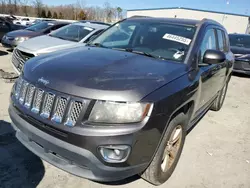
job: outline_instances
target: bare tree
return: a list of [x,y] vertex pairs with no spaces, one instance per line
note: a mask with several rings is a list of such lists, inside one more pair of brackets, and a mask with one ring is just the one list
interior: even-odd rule
[[108,22],[112,22],[112,19],[114,15],[114,10],[111,6],[109,2],[105,2],[104,5],[104,9],[106,16],[106,21]]
[[[42,11],[43,9],[47,12],[50,10],[54,17],[72,20],[77,19],[81,19],[94,20],[108,22],[113,22],[122,17],[122,8],[118,7],[114,7],[107,2],[102,7],[98,6],[87,6],[86,0],[74,0],[77,2],[74,4],[63,5],[57,6],[49,6],[43,4],[42,0],[0,0],[0,13],[11,14],[22,16],[36,16],[41,17]],[[49,16],[50,18],[50,14],[48,12]]]
[[35,10],[36,8],[36,13],[38,17],[40,17],[42,12],[43,6],[42,0],[34,0],[33,3]]
[[30,1],[28,0],[22,0],[21,3],[22,8],[21,6],[22,10],[22,12],[23,12],[25,16],[26,16],[30,15],[28,13],[28,8]]

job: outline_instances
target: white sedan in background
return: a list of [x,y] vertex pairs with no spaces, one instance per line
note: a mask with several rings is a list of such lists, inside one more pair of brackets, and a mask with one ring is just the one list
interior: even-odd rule
[[25,62],[29,59],[33,57],[61,50],[73,48],[79,46],[86,45],[92,38],[96,36],[109,26],[105,24],[101,24],[85,23],[77,22],[63,27],[50,33],[50,34],[30,39],[22,43],[15,48],[13,52],[12,59],[12,63],[17,73],[21,74],[20,73],[22,69]]

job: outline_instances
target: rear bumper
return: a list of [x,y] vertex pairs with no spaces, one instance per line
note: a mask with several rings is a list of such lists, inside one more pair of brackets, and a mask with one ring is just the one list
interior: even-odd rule
[[243,74],[250,75],[250,70],[248,71],[235,69],[233,71],[234,73],[238,73]]
[[112,167],[106,165],[101,161],[91,152],[83,148],[81,148],[56,138],[38,129],[24,120],[16,113],[16,109],[11,105],[9,108],[9,113],[13,123],[11,124],[16,131],[16,136],[20,142],[36,155],[55,166],[72,174],[89,179],[103,182],[120,180],[142,172],[147,167],[147,163],[132,166],[120,167]]
[[238,73],[246,74],[250,75],[250,61],[246,60],[245,61],[241,60],[243,61],[239,60],[236,60],[233,68],[233,72]]

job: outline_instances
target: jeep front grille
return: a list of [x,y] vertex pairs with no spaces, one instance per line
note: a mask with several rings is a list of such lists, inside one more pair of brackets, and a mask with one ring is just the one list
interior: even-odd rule
[[66,109],[67,103],[67,99],[63,97],[58,97],[57,100],[56,108],[53,115],[52,120],[53,121],[57,123],[62,123],[62,118],[63,120],[64,113]]
[[54,100],[55,95],[51,93],[46,93],[44,101],[44,104],[42,110],[41,116],[44,118],[49,118],[50,116],[50,115],[52,108]]
[[21,88],[19,100],[20,104],[23,104],[24,102],[24,101],[26,94],[28,86],[28,82],[25,81],[24,80]]
[[19,99],[21,89],[23,80],[22,79],[18,79],[15,85],[15,95],[16,99]]
[[32,107],[31,111],[37,114],[40,112],[40,108],[43,96],[44,91],[40,89],[36,89],[36,91],[34,99],[33,108]]
[[24,106],[29,109],[31,106],[32,101],[35,90],[35,87],[32,85],[30,85],[27,90],[26,99],[25,97],[25,102]]
[[58,124],[63,124],[70,127],[74,127],[79,118],[81,113],[85,107],[86,100],[77,100],[73,98],[63,96],[59,94],[50,91],[48,92],[39,88],[38,88],[31,84],[25,81],[20,77],[15,84],[15,91],[14,95],[21,105],[35,114],[42,117],[50,120]]
[[67,120],[65,124],[66,125],[71,127],[74,126],[81,112],[83,107],[83,103],[78,101],[73,101],[72,100],[71,105],[68,116],[67,115]]

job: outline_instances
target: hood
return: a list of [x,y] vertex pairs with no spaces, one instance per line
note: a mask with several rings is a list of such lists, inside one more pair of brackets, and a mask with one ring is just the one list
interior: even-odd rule
[[37,36],[42,35],[42,33],[30,31],[28,30],[23,29],[25,30],[18,30],[7,33],[7,36],[12,37],[33,37]]
[[15,31],[13,30],[19,30],[27,28],[27,26],[25,26],[17,24],[11,24],[11,30]]
[[59,50],[71,48],[81,45],[83,45],[83,43],[79,43],[70,41],[64,40],[46,35],[38,37],[26,41],[19,45],[18,48],[19,49],[28,52],[32,52],[36,54],[42,53],[46,53],[53,52]]
[[[28,61],[25,65],[23,75],[28,81],[42,88],[45,87],[76,96],[92,99],[119,101],[139,101],[147,95],[162,86],[186,73],[187,68],[184,64],[167,61],[159,60],[136,54],[109,49],[93,47],[79,47],[70,50],[66,50],[36,57]],[[47,81],[46,86],[37,81],[42,78]]]
[[245,54],[243,55],[247,54],[250,54],[250,48],[238,47],[231,47],[231,51],[235,54]]

